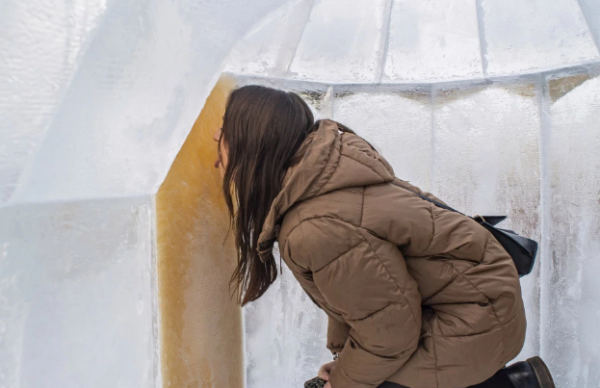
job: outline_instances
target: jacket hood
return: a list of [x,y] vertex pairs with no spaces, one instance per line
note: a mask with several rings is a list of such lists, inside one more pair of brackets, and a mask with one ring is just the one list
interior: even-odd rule
[[330,119],[324,119],[318,121],[318,129],[310,133],[299,148],[298,153],[304,153],[299,163],[288,168],[283,180],[282,189],[273,201],[258,239],[258,250],[262,263],[272,256],[272,249],[274,242],[277,238],[282,218],[286,211],[296,203],[336,190],[348,187],[362,186],[394,181],[395,175],[394,171],[390,164],[360,136],[349,132],[341,132],[337,122]]

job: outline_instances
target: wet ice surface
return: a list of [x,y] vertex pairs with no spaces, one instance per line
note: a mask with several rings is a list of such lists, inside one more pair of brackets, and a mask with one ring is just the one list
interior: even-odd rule
[[253,25],[284,4],[285,0],[263,0],[251,3],[242,1],[219,2],[182,0],[177,2],[141,1],[86,2],[57,0],[50,2],[33,0],[25,4],[15,1],[4,1],[0,6],[0,24],[6,27],[0,31],[0,72],[11,75],[0,80],[0,202],[36,202],[152,194],[157,190],[219,75],[229,52]]
[[373,89],[367,91],[348,91],[340,90],[335,93],[333,118],[346,125],[368,139],[382,154],[390,163],[394,169],[395,174],[401,179],[420,183],[425,191],[431,188],[432,136],[432,111],[430,100],[429,90],[412,90],[389,92]]
[[555,0],[551,1],[535,0],[526,1],[516,0],[495,1],[491,0],[479,0],[483,33],[482,48],[485,60],[485,68],[488,75],[518,74],[584,63],[600,59],[596,45],[577,0]]
[[563,387],[596,387],[600,378],[600,354],[598,347],[600,336],[597,323],[600,316],[600,289],[598,280],[600,275],[600,161],[598,153],[600,146],[600,76],[584,82],[557,100],[548,99],[546,108],[549,115],[549,125],[546,131],[548,174],[544,189],[547,201],[544,207],[548,223],[544,231],[546,252],[542,259],[546,265],[543,269],[543,289],[547,291],[542,297],[542,353],[548,360]]
[[597,43],[600,42],[600,3],[596,0],[579,0],[579,3],[584,14],[589,27],[592,34],[595,38],[598,48],[600,45]]
[[162,387],[154,278],[156,274],[153,196],[164,178],[221,71],[226,56],[252,25],[283,4],[284,0],[210,2],[206,1],[24,1],[0,1],[0,146],[0,387],[101,387]]
[[[344,84],[399,83],[420,83],[474,80],[485,78],[525,74],[600,61],[598,45],[593,38],[600,39],[600,7],[596,0],[558,0],[549,2],[541,0],[522,1],[518,0],[499,1],[481,0],[470,2],[451,0],[441,3],[429,0],[382,0],[352,3],[339,0],[303,0],[252,33],[231,53],[227,71],[271,77]],[[292,22],[290,14],[298,14]],[[290,25],[288,31],[282,25]]]
[[388,2],[384,0],[376,0],[356,2],[350,6],[346,0],[316,0],[311,13],[309,21],[306,25],[295,55],[289,69],[290,78],[308,80],[320,79],[329,82],[340,82],[351,79],[356,83],[372,83],[379,80],[384,49],[383,42],[387,20],[385,11],[388,6]]
[[0,209],[0,387],[33,387],[54,386],[58,387],[109,386],[150,387],[156,383],[158,349],[155,268],[152,253],[153,206],[150,196],[137,198],[29,205]]
[[27,160],[34,155],[41,143],[46,130],[65,91],[75,74],[79,57],[91,39],[90,34],[97,26],[106,9],[106,0],[77,0],[70,2],[58,0],[50,2],[52,6],[31,2],[5,1],[0,6],[0,22],[2,29],[0,36],[0,99],[0,205],[8,200],[16,188],[18,179]]
[[[327,319],[325,313],[313,304],[283,261],[283,275],[278,273],[278,279],[259,300],[250,304],[243,312],[246,338],[244,345],[246,361],[246,377],[247,387],[302,387],[305,381],[316,376],[319,368],[322,364],[331,361],[331,353],[326,347]],[[279,263],[278,251],[275,253],[276,262]]]
[[312,8],[313,0],[304,0],[287,7],[281,14],[269,19],[246,38],[238,43],[234,50],[236,54],[227,64],[227,71],[252,75],[261,75],[282,76],[286,74],[294,55]]
[[459,0],[445,1],[441,3],[434,0],[418,1],[403,0],[394,2],[392,8],[387,49],[382,82],[417,82],[443,80],[483,78],[476,9],[476,3]]

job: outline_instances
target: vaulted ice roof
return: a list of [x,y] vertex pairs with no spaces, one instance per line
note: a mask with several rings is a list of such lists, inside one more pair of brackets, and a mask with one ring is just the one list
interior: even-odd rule
[[596,0],[479,0],[475,1],[455,0],[436,1],[430,0],[381,0],[359,1],[337,0],[300,0],[269,18],[237,45],[225,70],[233,73],[330,83],[424,83],[489,78],[547,71],[555,69],[598,62],[600,58],[598,43],[600,39],[600,3]]

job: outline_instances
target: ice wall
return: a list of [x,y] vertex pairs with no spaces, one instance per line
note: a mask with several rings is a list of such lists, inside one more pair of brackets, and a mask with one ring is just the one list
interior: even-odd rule
[[109,3],[107,0],[75,1],[53,0],[49,1],[3,1],[0,6],[0,129],[0,205],[8,200],[16,188],[18,179],[28,159],[33,156],[42,142],[47,128],[60,104],[69,84],[75,75],[82,57],[92,40],[96,30],[101,23]]
[[155,267],[153,248],[153,205],[150,197],[133,197],[112,200],[100,199],[87,201],[13,206],[0,209],[0,386],[5,387],[133,387],[157,387],[158,348]]
[[544,133],[546,174],[543,184],[545,221],[544,230],[545,265],[543,269],[543,281],[542,328],[542,352],[551,364],[562,386],[569,387],[595,387],[600,379],[600,348],[600,334],[597,328],[597,321],[600,316],[600,287],[598,281],[600,274],[600,158],[600,71],[585,74],[565,74],[549,81],[544,102],[544,112],[547,122]]
[[[18,1],[0,1],[0,387],[162,387],[156,252],[156,219],[155,196],[217,79],[231,47],[257,23],[286,2],[281,0],[215,2],[203,1]],[[202,376],[223,372],[207,363]],[[213,380],[226,379],[234,387],[241,379],[223,375]],[[211,283],[201,283],[200,292],[211,288]]]

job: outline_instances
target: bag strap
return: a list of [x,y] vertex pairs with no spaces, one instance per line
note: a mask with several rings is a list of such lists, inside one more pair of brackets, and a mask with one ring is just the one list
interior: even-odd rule
[[461,214],[470,218],[474,218],[459,211],[430,198],[423,195],[415,192],[418,196],[432,203],[433,203],[439,207]]
[[400,187],[406,190],[415,194],[423,199],[435,204],[436,206],[461,214],[470,218],[473,218],[459,211],[448,206],[437,201],[427,197],[415,191],[409,189],[401,185],[394,183],[393,183],[395,186]]
[[480,215],[470,216],[455,209],[447,205],[440,203],[440,202],[425,196],[419,193],[397,184],[394,185],[403,188],[430,202],[441,208],[458,213],[462,215],[470,218],[478,222],[484,221],[488,223],[493,226],[506,219],[506,216],[495,216],[497,215],[492,216],[488,215],[484,217]]

